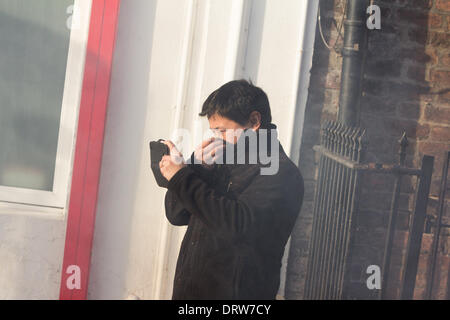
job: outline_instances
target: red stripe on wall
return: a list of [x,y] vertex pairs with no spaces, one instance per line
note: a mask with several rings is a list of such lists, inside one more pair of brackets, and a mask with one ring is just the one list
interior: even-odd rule
[[[89,279],[89,273],[98,191],[103,144],[106,115],[109,94],[110,80],[120,0],[93,0],[90,23],[80,109],[71,188],[61,282],[60,291],[60,300],[81,300],[86,299]],[[80,267],[81,284],[80,289],[67,287],[67,281],[72,274],[67,272],[69,266],[76,266]]]

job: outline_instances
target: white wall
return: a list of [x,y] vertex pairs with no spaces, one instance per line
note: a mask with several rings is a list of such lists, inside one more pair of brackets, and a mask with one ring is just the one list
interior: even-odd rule
[[43,214],[36,212],[25,214],[18,212],[11,212],[10,206],[6,213],[0,211],[0,300],[25,299],[58,299],[59,295],[61,272],[61,264],[64,250],[65,220],[63,213]]
[[[308,10],[312,10],[308,0],[228,0],[122,0],[112,78],[95,230],[88,299],[124,299],[131,293],[143,299],[167,299],[171,297],[173,276],[180,243],[186,229],[171,227],[165,219],[163,202],[165,190],[157,187],[150,170],[148,141],[160,138],[171,138],[175,128],[184,128],[200,134],[193,135],[193,147],[200,142],[202,129],[207,129],[207,121],[197,116],[207,95],[229,80],[242,77],[249,78],[267,92],[272,106],[273,122],[278,125],[281,143],[289,154],[294,137],[300,135],[302,125],[297,110],[303,109],[298,100],[300,79],[309,72],[308,59],[304,60],[303,43]],[[193,150],[182,150],[188,156]],[[315,25],[315,15],[311,24]]]
[[[57,184],[57,188],[68,191],[61,201],[61,208],[31,205],[21,203],[5,202],[0,201],[0,300],[13,299],[59,299],[59,294],[67,221],[67,217],[75,142],[75,129],[77,125],[85,53],[89,28],[90,8],[90,2],[82,0],[75,8],[75,14],[80,24],[80,28],[72,30],[63,104],[63,115],[61,121],[60,140],[64,146],[60,146],[57,162],[64,161],[61,177]],[[26,193],[40,198],[30,189],[24,189]],[[45,197],[55,197],[51,192]]]

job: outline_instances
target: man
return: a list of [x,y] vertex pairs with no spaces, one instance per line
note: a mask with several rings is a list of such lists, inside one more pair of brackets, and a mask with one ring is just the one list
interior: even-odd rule
[[[172,155],[163,157],[160,163],[161,172],[169,182],[165,200],[166,216],[174,226],[188,226],[179,254],[174,282],[173,299],[275,299],[279,286],[281,262],[284,249],[302,205],[304,189],[302,176],[298,168],[286,155],[277,138],[275,125],[271,123],[271,113],[267,95],[259,88],[244,80],[229,82],[211,94],[205,102],[199,116],[207,116],[211,127],[222,139],[205,140],[192,155],[190,165],[176,159],[181,156],[171,141],[166,141]],[[245,164],[229,163],[230,158],[226,158],[226,164],[217,164],[219,156],[225,154],[223,140],[235,147],[241,141],[244,132],[254,132],[258,139],[257,147],[245,147]],[[261,146],[272,145],[275,140],[276,146],[268,152],[277,155],[277,171],[273,174],[261,174],[268,164],[261,161]],[[257,162],[249,161],[256,152]],[[229,131],[241,133],[236,135],[228,135]],[[261,140],[267,139],[267,144],[260,144]]]

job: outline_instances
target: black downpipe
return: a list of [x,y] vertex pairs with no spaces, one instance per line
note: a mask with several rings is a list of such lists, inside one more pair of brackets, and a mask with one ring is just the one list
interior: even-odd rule
[[366,34],[367,30],[366,23],[366,11],[368,7],[368,0],[348,0],[347,10],[344,25],[345,26],[344,45],[342,53],[343,57],[343,61],[341,79],[340,97],[338,118],[341,123],[350,126],[359,126],[359,109],[362,86],[361,87],[364,58],[366,47]]

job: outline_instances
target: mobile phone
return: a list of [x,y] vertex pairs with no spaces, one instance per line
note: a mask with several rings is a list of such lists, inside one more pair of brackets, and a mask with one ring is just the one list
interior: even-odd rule
[[161,160],[164,155],[170,155],[170,150],[168,146],[162,142],[164,139],[160,139],[157,141],[151,141],[149,145],[150,149],[150,153],[151,169],[158,185],[158,186],[168,188],[168,181],[162,174],[160,170],[159,164]]

